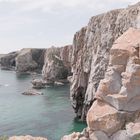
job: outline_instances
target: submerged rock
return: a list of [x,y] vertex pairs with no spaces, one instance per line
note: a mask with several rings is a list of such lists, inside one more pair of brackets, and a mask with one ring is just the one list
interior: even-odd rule
[[22,93],[24,95],[43,95],[43,93],[33,89],[29,89],[31,90],[28,90]]
[[63,85],[65,84],[59,81],[55,81],[54,84],[57,85]]
[[33,88],[37,89],[41,89],[46,87],[46,81],[45,81],[41,79],[36,79],[32,80],[32,82]]

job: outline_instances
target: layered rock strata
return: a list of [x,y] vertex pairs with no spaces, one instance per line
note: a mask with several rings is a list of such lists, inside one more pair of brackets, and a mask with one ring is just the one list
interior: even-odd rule
[[136,140],[140,138],[140,29],[131,28],[116,40],[113,46],[110,51],[109,63],[104,79],[100,81],[98,88],[95,94],[96,101],[92,105],[87,114],[87,121],[88,127],[81,133],[74,133],[68,136],[64,136],[61,140],[76,140],[77,137],[80,140]]
[[[71,80],[70,98],[71,96],[72,105],[78,117],[84,120],[86,116],[87,112],[94,101],[95,99],[95,94],[98,88],[100,80],[104,78],[109,62],[109,55],[110,49],[112,46],[115,40],[131,27],[139,28],[140,26],[140,3],[136,3],[138,4],[127,7],[129,8],[123,9],[119,9],[95,16],[90,19],[88,26],[85,27],[75,34],[73,44],[72,57],[71,61],[72,65],[72,71],[73,75]],[[119,89],[119,87],[121,85],[117,85]]]

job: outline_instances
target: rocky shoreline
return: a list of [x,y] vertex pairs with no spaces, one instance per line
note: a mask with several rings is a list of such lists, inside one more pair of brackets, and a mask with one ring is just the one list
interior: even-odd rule
[[82,120],[87,120],[88,126],[82,133],[77,132],[62,138],[62,140],[127,140],[138,139],[140,135],[140,70],[140,2],[124,9],[113,10],[106,13],[95,16],[91,18],[88,25],[84,27],[74,35],[73,45],[69,45],[59,48],[54,47],[46,49],[24,49],[18,52],[14,52],[0,57],[1,66],[4,68],[14,69],[18,72],[37,72],[42,71],[42,80],[36,80],[32,82],[35,89],[36,88],[43,88],[47,84],[62,84],[68,79],[71,85],[70,90],[70,99],[77,117]]

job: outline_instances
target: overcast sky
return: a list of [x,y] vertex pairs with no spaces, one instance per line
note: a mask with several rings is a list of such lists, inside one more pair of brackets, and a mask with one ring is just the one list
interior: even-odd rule
[[97,14],[113,9],[117,8],[126,7],[131,4],[138,2],[138,0],[0,0],[0,54],[21,49],[22,48],[27,48],[31,47],[36,48],[46,48],[52,46],[52,45],[57,46],[61,46],[72,43],[73,35],[77,31],[82,27],[87,25],[89,18]]

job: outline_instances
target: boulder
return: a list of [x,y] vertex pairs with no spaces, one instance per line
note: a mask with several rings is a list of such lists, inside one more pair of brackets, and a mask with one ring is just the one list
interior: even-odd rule
[[32,82],[33,88],[37,89],[41,89],[46,87],[46,82],[44,80],[40,79],[36,79],[32,80]]
[[31,90],[28,90],[22,93],[24,95],[30,95],[28,96],[33,95],[43,95],[43,93],[33,89],[29,89]]
[[123,126],[125,122],[125,115],[127,115],[123,112],[120,112],[111,106],[107,104],[104,102],[97,100],[99,101],[95,101],[92,106],[88,112],[87,117],[87,123],[90,130],[95,131],[101,131],[105,132],[108,136],[110,136],[114,133],[121,129]]
[[81,134],[78,132],[73,132],[72,134],[64,136],[64,137],[60,139],[62,140],[78,140],[80,138]]
[[47,138],[39,137],[33,137],[29,135],[25,136],[13,136],[8,139],[11,140],[47,140]]

